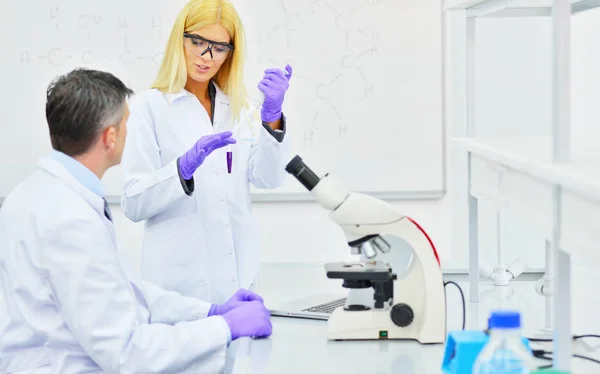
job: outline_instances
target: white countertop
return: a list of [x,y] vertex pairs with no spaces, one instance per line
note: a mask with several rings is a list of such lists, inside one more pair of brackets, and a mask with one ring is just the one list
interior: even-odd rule
[[[441,365],[445,348],[443,344],[424,346],[412,341],[328,341],[326,336],[327,328],[326,322],[277,317],[273,317],[273,335],[268,339],[251,340],[246,338],[238,340],[233,348],[235,358],[228,373],[241,374],[378,374],[388,373],[418,374],[441,373]],[[502,307],[517,308],[522,311],[527,327],[525,334],[533,334],[543,323],[544,299],[535,294],[533,283],[517,281],[508,287],[482,286],[482,299],[480,303],[467,303],[467,328],[483,327],[491,309]],[[327,279],[320,263],[315,265],[272,265],[264,268],[259,291],[268,301],[274,298],[288,300],[307,296],[314,292],[328,292],[339,288],[339,282]],[[459,293],[451,286],[447,289],[448,328],[452,330],[459,329],[462,316],[462,308]],[[574,373],[600,372],[600,366],[574,359]],[[468,295],[468,282],[465,276],[464,281],[458,282]],[[586,324],[585,333],[599,332]],[[590,316],[596,315],[597,309],[590,305]]]
[[393,373],[412,374],[439,373],[444,349],[443,345],[431,346],[422,346],[415,342],[384,341],[362,342],[344,342],[328,341],[326,335],[326,322],[278,318],[273,318],[274,332],[271,339],[247,341],[241,341],[233,372],[237,374],[256,373],[298,374],[303,373],[341,373],[354,374]]
[[[423,346],[416,342],[408,341],[331,341],[327,340],[327,322],[279,317],[273,317],[273,335],[268,339],[251,340],[244,337],[238,344],[233,373],[238,374],[298,374],[341,373],[354,374],[395,373],[410,374],[439,373],[444,351],[444,345]],[[312,292],[332,292],[340,290],[341,281],[326,278],[323,264],[312,265],[274,265],[263,270],[258,292],[265,298],[266,303],[271,300],[288,301],[303,297],[310,296]],[[460,323],[460,313],[455,318]],[[293,287],[286,290],[286,284]]]

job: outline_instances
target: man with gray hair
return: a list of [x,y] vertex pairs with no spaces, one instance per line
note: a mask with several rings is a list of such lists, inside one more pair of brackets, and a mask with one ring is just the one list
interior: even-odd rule
[[229,342],[241,336],[264,337],[271,335],[270,316],[259,295],[241,289],[225,304],[215,305],[169,292],[144,282],[128,279],[119,262],[112,218],[99,181],[107,170],[120,162],[126,139],[126,124],[129,113],[127,99],[133,92],[110,73],[92,70],[78,69],[56,79],[48,88],[46,112],[53,152],[41,160],[39,168],[9,194],[0,210],[0,373],[68,373],[98,372],[121,373],[153,373],[162,372],[217,373],[223,370]]

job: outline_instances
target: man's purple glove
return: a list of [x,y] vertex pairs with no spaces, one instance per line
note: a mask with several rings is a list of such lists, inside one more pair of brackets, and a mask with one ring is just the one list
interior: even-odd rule
[[190,180],[196,170],[204,161],[208,155],[216,149],[226,146],[229,144],[235,144],[236,140],[232,138],[232,132],[229,131],[220,133],[207,135],[200,138],[191,149],[186,152],[179,160],[179,166],[182,177],[186,180]]
[[264,303],[263,298],[257,294],[251,291],[244,289],[239,289],[230,299],[223,304],[217,305],[213,304],[210,309],[208,315],[209,317],[213,315],[222,315],[233,309],[238,307],[244,302],[254,301],[258,301]]
[[278,121],[281,117],[281,112],[285,94],[289,86],[289,81],[292,76],[292,68],[290,65],[286,65],[285,69],[288,73],[286,77],[285,72],[280,69],[268,69],[265,71],[265,75],[257,87],[265,94],[265,98],[261,112],[261,120],[268,123]]
[[224,314],[223,317],[229,326],[231,333],[231,339],[235,340],[240,337],[264,338],[270,336],[272,332],[272,325],[269,311],[261,301],[257,301],[243,302],[237,307]]

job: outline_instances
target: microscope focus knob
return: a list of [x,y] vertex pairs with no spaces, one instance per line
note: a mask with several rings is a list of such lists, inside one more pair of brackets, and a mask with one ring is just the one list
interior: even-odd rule
[[414,314],[412,309],[409,305],[402,303],[393,306],[390,312],[391,318],[395,325],[402,327],[405,327],[411,324],[414,318]]

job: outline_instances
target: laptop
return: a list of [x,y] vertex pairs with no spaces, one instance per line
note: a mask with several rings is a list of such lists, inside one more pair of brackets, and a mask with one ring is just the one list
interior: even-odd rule
[[327,321],[332,313],[336,308],[345,305],[346,297],[344,293],[322,293],[320,294],[315,294],[304,298],[300,298],[293,301],[277,305],[270,309],[271,316],[321,320]]

